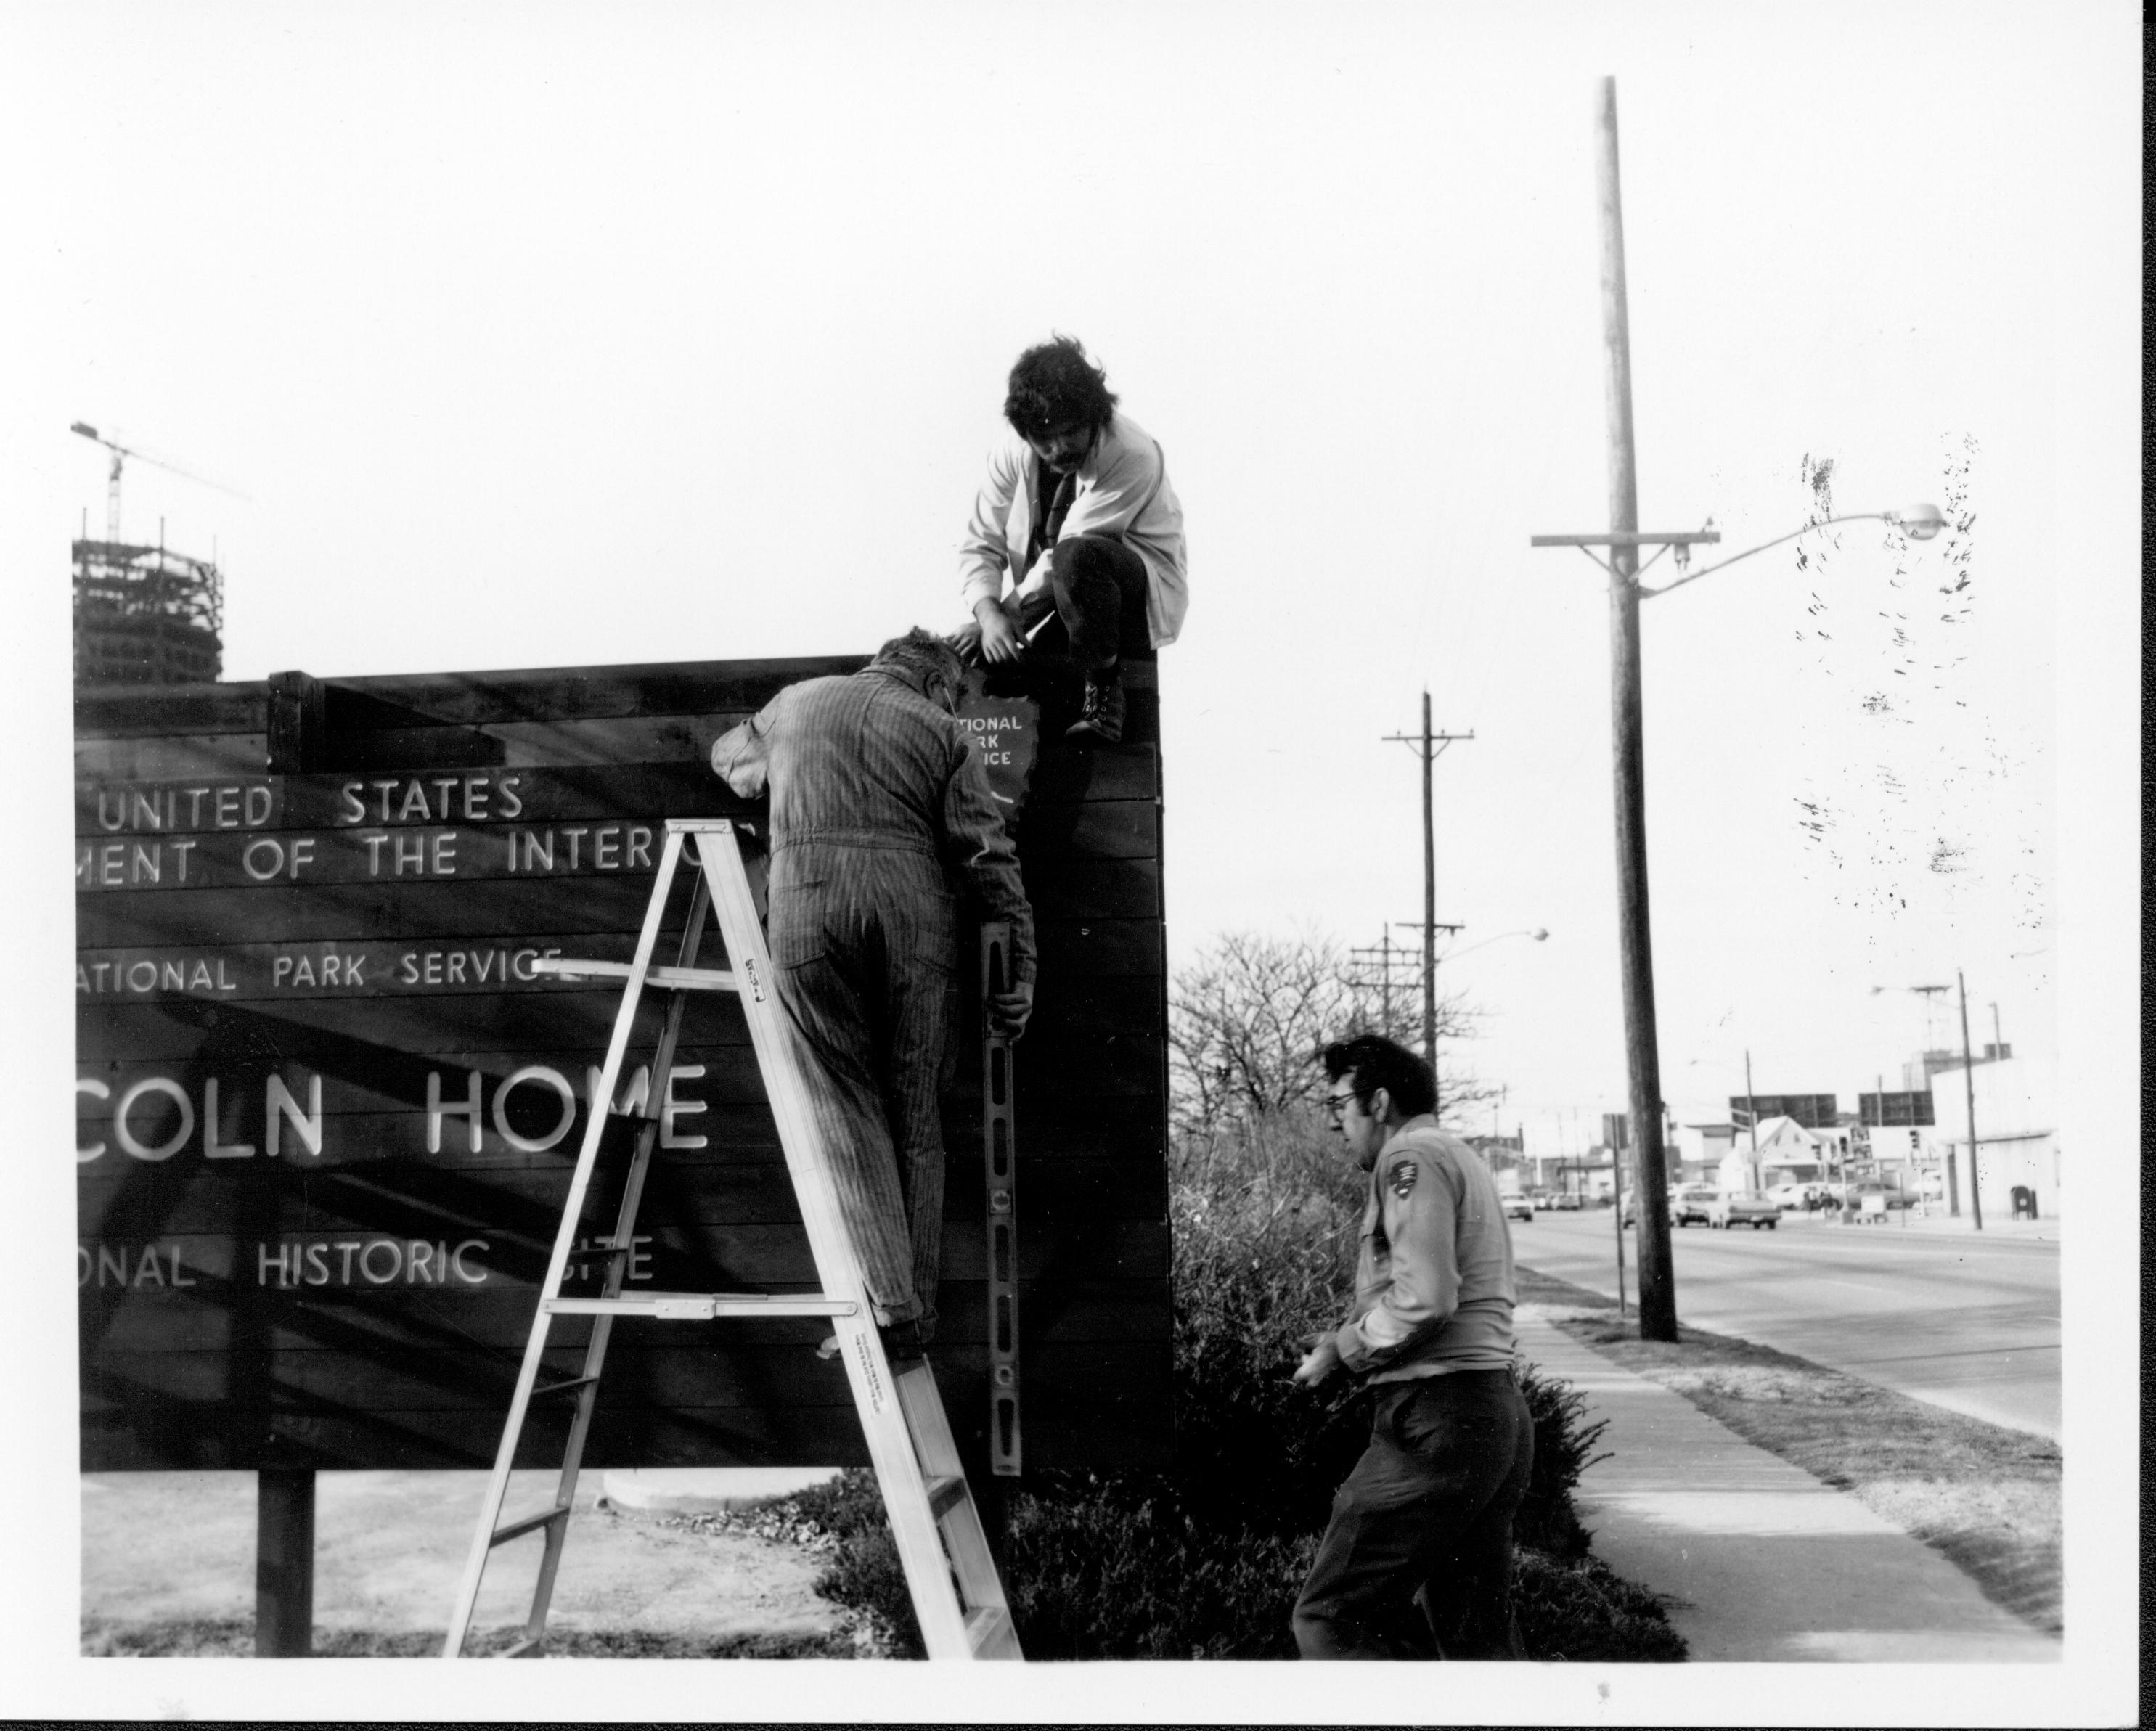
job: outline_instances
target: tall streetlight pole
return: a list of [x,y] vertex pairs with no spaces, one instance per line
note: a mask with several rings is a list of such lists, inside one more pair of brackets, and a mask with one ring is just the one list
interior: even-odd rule
[[1614,79],[1604,77],[1599,86],[1595,131],[1609,457],[1608,485],[1612,542],[1610,551],[1611,696],[1622,981],[1630,1126],[1637,1160],[1639,1292],[1641,1338],[1672,1342],[1678,1338],[1669,1228],[1652,972],[1645,822],[1644,735],[1637,584],[1638,513]]
[[1956,970],[1964,1046],[1965,1092],[1969,1146],[1970,1193],[1974,1229],[1979,1232],[1983,1229],[1978,1162],[1978,1138],[1974,1102],[1974,1061],[1969,1034],[1966,987],[1961,970]]
[[1761,1172],[1758,1156],[1758,1114],[1753,1084],[1751,1058],[1748,1048],[1744,1053],[1747,1114],[1749,1129],[1750,1163],[1750,1186],[1754,1191],[1761,1188]]
[[[1974,1057],[1969,1030],[1965,981],[1962,970],[1958,968],[1956,980],[1963,1042],[1965,1094],[1968,1121],[1970,1195],[1974,1229],[1982,1231],[1980,1191],[1978,1174],[1978,1143],[1974,1099]],[[1949,1212],[1953,1216],[1959,1214],[1955,1165],[1949,1143],[1944,1163]],[[1948,988],[1940,984],[1901,988],[1930,1000],[1944,995]],[[1889,988],[1875,986],[1871,990],[1875,996]],[[1931,1033],[1928,1022],[1927,1047],[1930,1046]]]
[[[1719,543],[1717,531],[1642,534],[1638,525],[1614,79],[1604,77],[1598,87],[1596,131],[1610,517],[1609,534],[1533,535],[1532,545],[1607,549],[1611,626],[1613,737],[1623,1000],[1625,1017],[1630,1119],[1638,1158],[1640,1328],[1642,1339],[1673,1341],[1676,1337],[1646,880],[1643,725],[1638,609],[1640,600],[1764,550],[1754,547],[1657,590],[1645,590],[1638,581],[1640,547],[1676,548],[1681,570],[1695,545]],[[1865,513],[1897,525],[1913,539],[1928,540],[1944,525],[1937,507],[1923,504],[1901,512]],[[1806,525],[1782,540],[1826,526],[1825,522]]]

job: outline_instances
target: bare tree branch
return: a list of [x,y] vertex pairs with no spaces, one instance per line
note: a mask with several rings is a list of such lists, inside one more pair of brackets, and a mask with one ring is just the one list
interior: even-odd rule
[[[1324,1043],[1364,1032],[1378,1032],[1419,1049],[1421,1032],[1419,1001],[1410,1007],[1404,993],[1389,1007],[1376,986],[1358,981],[1341,947],[1329,937],[1307,933],[1286,938],[1241,930],[1224,935],[1172,979],[1170,997],[1171,1095],[1175,1128],[1186,1136],[1252,1122],[1299,1105],[1315,1107],[1325,1091],[1318,1057]],[[1444,1043],[1471,1035],[1478,1017],[1461,996],[1453,996],[1438,1003],[1442,1107],[1445,1117],[1496,1096],[1496,1088],[1452,1070]]]

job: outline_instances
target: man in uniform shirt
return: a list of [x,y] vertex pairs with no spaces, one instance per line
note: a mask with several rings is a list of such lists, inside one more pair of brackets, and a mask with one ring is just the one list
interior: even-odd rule
[[1335,1497],[1330,1523],[1293,1613],[1293,1631],[1304,1658],[1419,1657],[1486,1660],[1523,1657],[1511,1605],[1512,1517],[1527,1484],[1532,1455],[1532,1423],[1513,1375],[1515,1280],[1509,1232],[1494,1180],[1475,1150],[1436,1125],[1433,1073],[1422,1058],[1382,1037],[1366,1034],[1324,1049],[1329,1109],[1356,1163],[1370,1174],[1351,1314],[1341,1327],[1317,1339],[1294,1380],[1313,1386],[1342,1369],[1373,1387],[1372,1440]]
[[829,1085],[816,1096],[817,1119],[875,1316],[894,1351],[915,1352],[933,1334],[945,1165],[938,1115],[958,979],[957,908],[946,871],[969,889],[987,918],[1010,922],[1010,987],[988,1005],[992,1026],[1014,1040],[1029,1018],[1035,969],[1032,923],[1017,861],[976,750],[955,719],[964,670],[947,642],[920,630],[886,643],[861,672],[797,683],[713,745],[711,766],[743,798],[770,793],[769,944],[780,998]]
[[1004,412],[1014,435],[993,452],[961,548],[962,597],[973,617],[952,638],[963,655],[998,663],[1020,659],[1026,638],[1053,613],[1060,619],[1085,675],[1084,707],[1069,734],[1111,743],[1120,740],[1126,710],[1120,659],[1174,641],[1188,604],[1183,519],[1158,443],[1116,408],[1118,399],[1076,340],[1060,336],[1024,352],[1010,372]]

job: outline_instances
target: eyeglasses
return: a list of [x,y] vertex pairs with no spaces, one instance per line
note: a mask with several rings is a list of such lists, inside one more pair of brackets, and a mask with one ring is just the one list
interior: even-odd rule
[[1358,1108],[1367,1113],[1367,1104],[1363,1094],[1352,1089],[1344,1093],[1329,1093],[1325,1103],[1329,1120],[1337,1124],[1342,1121],[1347,1103],[1353,1100],[1358,1103]]

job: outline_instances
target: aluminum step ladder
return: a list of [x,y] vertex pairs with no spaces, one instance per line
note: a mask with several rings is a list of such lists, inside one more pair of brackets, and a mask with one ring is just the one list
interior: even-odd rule
[[[619,978],[623,993],[490,1480],[443,1649],[444,1657],[461,1657],[487,1563],[495,1546],[523,1535],[543,1533],[545,1548],[523,1636],[503,1657],[543,1656],[546,1623],[613,1319],[620,1316],[683,1322],[810,1316],[827,1319],[835,1336],[928,1655],[932,1659],[1023,1657],[998,1571],[927,1360],[886,1357],[825,1159],[808,1092],[814,1073],[773,990],[773,976],[733,823],[722,818],[670,819],[634,958],[629,964],[550,959],[534,965],[566,978]],[[814,1294],[623,1292],[634,1228],[689,991],[732,991],[740,997],[822,1288]],[[610,1237],[578,1248],[579,1221],[616,1089],[639,1003],[647,986],[670,994],[616,1224]],[[501,1513],[521,1431],[532,1400],[572,1396],[575,1409],[552,1505],[504,1523]],[[563,1315],[593,1319],[580,1375],[542,1385],[538,1381],[552,1323]],[[675,965],[654,965],[664,914],[685,848],[693,841],[698,873]],[[562,1297],[567,1266],[603,1259],[606,1271],[598,1298]],[[732,970],[696,965],[707,913],[716,911]]]

